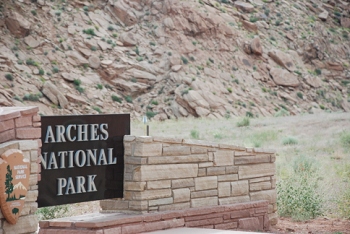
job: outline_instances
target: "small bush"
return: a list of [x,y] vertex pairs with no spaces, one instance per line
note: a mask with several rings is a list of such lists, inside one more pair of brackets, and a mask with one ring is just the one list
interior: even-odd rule
[[150,119],[154,117],[157,113],[152,111],[147,111],[146,114],[147,118]]
[[317,69],[314,70],[315,74],[317,75],[321,75],[322,74],[322,70],[317,68]]
[[154,100],[152,100],[151,103],[153,105],[158,105],[159,104],[158,101]]
[[232,93],[232,89],[233,88],[229,87],[227,89],[229,93]]
[[102,90],[103,89],[103,85],[101,84],[97,84],[96,88]]
[[297,92],[297,96],[301,99],[303,99],[303,94],[301,92]]
[[97,49],[97,47],[93,46],[92,45],[90,49],[93,51],[96,51]]
[[249,126],[250,124],[250,119],[247,117],[242,118],[244,119],[239,120],[236,124],[237,127],[242,127]]
[[79,86],[75,86],[76,90],[80,93],[83,93],[85,91],[83,87]]
[[53,66],[52,69],[53,74],[54,73],[58,73],[59,72],[59,68],[57,66]]
[[35,17],[37,14],[36,10],[31,10],[31,12]]
[[279,110],[275,113],[274,117],[277,117],[288,116],[291,114],[285,109],[283,108]]
[[41,68],[39,68],[39,75],[41,75],[41,76],[45,74],[45,71]]
[[258,21],[259,19],[257,17],[253,16],[250,17],[250,22],[252,22],[253,23]]
[[82,82],[81,81],[80,79],[74,79],[73,81],[74,85],[79,86],[80,86]]
[[13,78],[12,74],[6,74],[5,77],[7,80],[12,81],[13,81],[14,78]]
[[124,98],[128,103],[132,103],[133,101],[131,96],[125,96]]
[[93,28],[90,28],[85,30],[84,28],[83,33],[93,36],[95,36],[96,35]]
[[149,43],[151,46],[155,46],[156,44],[156,43],[152,41]]
[[181,61],[182,59],[183,64],[188,64],[188,59],[183,56],[181,56]]
[[246,117],[250,118],[254,118],[254,116],[252,112],[248,111],[246,113]]
[[215,61],[211,58],[207,59],[210,61],[208,62],[214,63]]
[[108,25],[108,30],[111,31],[115,30],[114,29],[114,27],[110,25],[109,27]]
[[122,103],[122,98],[117,97],[119,96],[113,95],[111,97],[113,101],[117,102]]
[[195,130],[191,130],[190,134],[191,138],[195,139],[199,139],[199,131],[194,129]]
[[36,94],[28,94],[24,95],[23,100],[32,101],[39,101],[39,99],[43,96],[42,93],[38,93]]
[[26,65],[37,66],[38,64],[31,58],[30,58],[26,60]]
[[39,208],[36,212],[36,214],[39,220],[45,220],[57,218],[65,217],[66,215],[69,210],[69,205],[63,205],[59,206],[55,206]]
[[284,145],[294,145],[298,144],[298,140],[294,137],[290,136],[286,136],[288,137],[283,138],[282,143]]
[[91,108],[99,113],[102,113],[102,111],[99,107],[95,106],[94,106]]

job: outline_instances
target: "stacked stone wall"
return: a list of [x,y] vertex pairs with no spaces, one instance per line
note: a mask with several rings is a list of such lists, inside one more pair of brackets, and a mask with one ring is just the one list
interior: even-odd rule
[[0,108],[0,155],[10,149],[17,149],[22,151],[25,158],[29,159],[31,163],[30,166],[30,172],[29,189],[25,200],[25,204],[18,220],[17,224],[13,225],[9,224],[5,219],[2,213],[0,213],[0,217],[1,221],[0,225],[0,233],[14,233],[18,234],[23,233],[36,233],[38,226],[38,221],[35,213],[38,207],[37,201],[38,191],[38,180],[40,180],[40,163],[41,129],[40,115],[37,115],[38,109],[37,107],[7,107],[5,108]]
[[131,211],[143,213],[177,210],[242,203],[265,200],[269,202],[268,209],[269,222],[273,224],[277,221],[276,210],[276,200],[275,155],[273,151],[267,150],[241,147],[193,140],[153,137],[144,137],[124,136],[125,153],[124,198],[101,201],[101,206],[104,211]]

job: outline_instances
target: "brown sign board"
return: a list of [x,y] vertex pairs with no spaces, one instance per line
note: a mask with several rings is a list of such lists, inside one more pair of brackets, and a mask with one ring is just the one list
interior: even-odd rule
[[24,206],[27,193],[29,186],[30,168],[30,164],[29,159],[25,159],[23,155],[22,151],[15,149],[11,149],[6,151],[1,155],[0,162],[0,200],[1,210],[7,221],[11,224],[16,224],[17,221]]
[[124,135],[130,135],[130,114],[112,114],[110,115],[88,115],[66,116],[41,116],[42,141],[41,164],[41,180],[39,184],[38,206],[41,207],[73,203],[88,201],[123,197],[124,165],[124,152],[123,139]]

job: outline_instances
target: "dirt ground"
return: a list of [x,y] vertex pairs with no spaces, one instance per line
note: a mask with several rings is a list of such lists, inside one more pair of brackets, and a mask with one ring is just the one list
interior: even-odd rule
[[271,227],[271,232],[278,234],[292,233],[309,234],[350,234],[350,220],[340,219],[331,219],[323,217],[324,218],[319,218],[311,220],[301,222],[297,222],[293,221],[289,218],[280,218],[277,225]]

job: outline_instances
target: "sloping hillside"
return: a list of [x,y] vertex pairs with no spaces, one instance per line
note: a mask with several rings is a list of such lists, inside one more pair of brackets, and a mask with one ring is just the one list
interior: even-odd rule
[[336,111],[350,111],[350,3],[338,0],[284,1],[260,0],[236,1],[192,0],[111,0],[107,1],[49,0],[3,0],[0,5],[0,106],[39,105],[41,114],[131,113],[134,118],[144,115],[160,120],[187,116],[219,118],[233,116],[266,116],[296,114],[305,112]]

